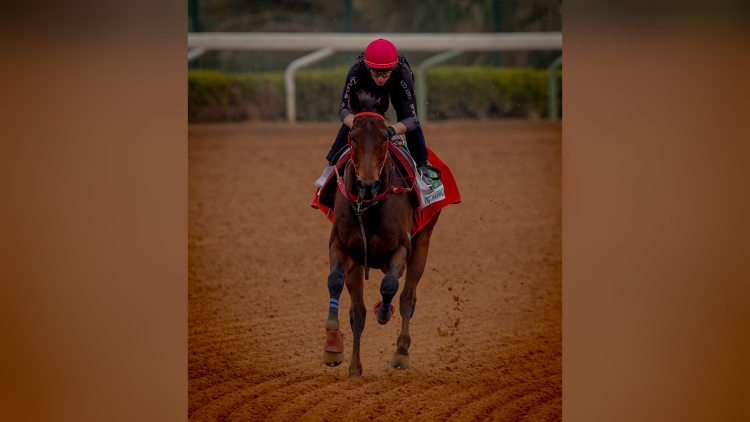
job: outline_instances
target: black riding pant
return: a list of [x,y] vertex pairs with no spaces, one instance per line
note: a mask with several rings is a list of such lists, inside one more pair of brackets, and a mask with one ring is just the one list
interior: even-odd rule
[[[419,164],[428,160],[428,156],[424,136],[420,125],[406,134],[407,146],[415,162]],[[348,139],[349,129],[346,125],[342,125],[331,149],[326,158],[331,166],[338,160],[341,154],[348,144]]]

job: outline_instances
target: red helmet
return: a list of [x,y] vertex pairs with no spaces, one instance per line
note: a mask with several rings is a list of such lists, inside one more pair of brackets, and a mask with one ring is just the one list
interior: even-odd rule
[[391,69],[396,66],[398,59],[398,53],[394,44],[387,40],[380,38],[373,41],[366,47],[364,58],[365,63],[369,68],[376,69]]

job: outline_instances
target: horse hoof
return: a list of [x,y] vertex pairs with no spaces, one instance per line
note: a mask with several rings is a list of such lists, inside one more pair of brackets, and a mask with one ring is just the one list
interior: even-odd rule
[[361,368],[357,370],[358,369],[354,369],[350,368],[348,379],[352,379],[357,378],[361,376],[362,372]]
[[379,324],[384,325],[388,323],[391,317],[395,311],[394,305],[390,303],[388,311],[384,311],[382,308],[382,301],[378,301],[375,305],[373,309],[376,318]]
[[409,355],[394,354],[390,362],[390,366],[395,369],[404,370],[409,368],[410,364]]
[[322,359],[327,366],[334,367],[340,365],[344,359],[344,349],[343,334],[339,331],[326,331],[326,337]]
[[324,364],[330,367],[335,367],[339,365],[343,362],[344,358],[344,353],[338,352],[332,352],[324,351],[322,358]]

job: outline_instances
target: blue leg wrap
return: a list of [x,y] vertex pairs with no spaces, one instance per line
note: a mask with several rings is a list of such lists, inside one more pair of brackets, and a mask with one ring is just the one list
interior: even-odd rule
[[339,303],[338,299],[332,298],[331,297],[329,304],[330,307],[333,308],[338,309],[338,303]]

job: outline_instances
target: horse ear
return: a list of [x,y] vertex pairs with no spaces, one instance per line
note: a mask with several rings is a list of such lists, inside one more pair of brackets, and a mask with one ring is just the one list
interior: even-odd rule
[[359,97],[363,94],[363,90],[358,90],[357,94],[351,95],[349,97],[349,108],[353,113],[357,114],[361,112],[362,110],[361,98]]

